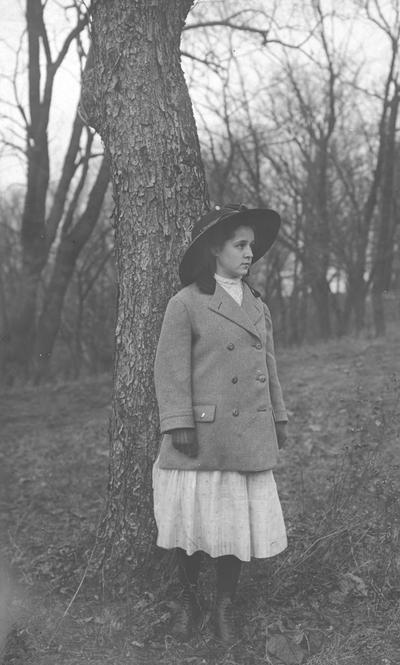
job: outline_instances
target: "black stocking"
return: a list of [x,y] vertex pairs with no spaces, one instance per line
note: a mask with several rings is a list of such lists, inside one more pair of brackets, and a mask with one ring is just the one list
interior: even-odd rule
[[232,599],[235,593],[241,569],[241,560],[232,555],[225,555],[217,558],[217,591],[218,595],[228,593]]
[[184,587],[194,587],[197,583],[201,561],[201,551],[197,551],[192,555],[188,555],[185,550],[177,547],[177,553],[179,569],[180,581]]

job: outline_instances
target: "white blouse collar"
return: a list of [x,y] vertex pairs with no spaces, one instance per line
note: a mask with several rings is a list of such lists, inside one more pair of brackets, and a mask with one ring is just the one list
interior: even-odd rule
[[233,278],[226,278],[216,273],[215,272],[214,277],[217,282],[222,285],[230,285],[235,286],[233,285],[238,285],[241,283],[242,279],[241,277]]

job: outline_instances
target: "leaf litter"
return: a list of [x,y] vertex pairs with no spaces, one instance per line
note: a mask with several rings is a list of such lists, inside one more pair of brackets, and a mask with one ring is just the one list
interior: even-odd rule
[[[110,375],[77,383],[8,392],[4,404],[1,454],[1,557],[12,570],[15,586],[9,606],[14,608],[3,649],[3,664],[125,665],[129,662],[171,665],[187,663],[296,665],[306,662],[312,665],[373,665],[400,662],[400,620],[398,609],[399,590],[393,572],[399,556],[389,551],[396,541],[396,490],[383,475],[375,478],[386,521],[378,525],[368,507],[373,492],[359,476],[354,460],[353,476],[342,478],[341,492],[353,482],[359,483],[362,501],[353,499],[359,514],[352,516],[352,493],[346,508],[331,494],[329,511],[326,499],[336,481],[344,443],[356,444],[356,437],[381,442],[386,471],[396,463],[396,435],[391,424],[396,403],[395,378],[388,388],[388,377],[400,374],[400,336],[393,333],[387,341],[344,340],[310,348],[281,350],[278,361],[291,416],[291,438],[276,471],[289,537],[289,549],[270,561],[254,561],[245,568],[240,584],[236,611],[242,637],[235,651],[226,652],[215,643],[212,630],[213,591],[209,584],[210,569],[201,581],[206,619],[198,636],[181,646],[168,637],[175,586],[149,588],[149,597],[135,590],[117,601],[103,599],[89,576],[81,582],[92,550],[96,526],[104,504],[107,479],[108,436],[107,431],[112,389]],[[357,527],[365,515],[371,521],[366,533]],[[386,557],[385,573],[381,573],[382,556]],[[358,420],[366,432],[349,431],[358,429]]]

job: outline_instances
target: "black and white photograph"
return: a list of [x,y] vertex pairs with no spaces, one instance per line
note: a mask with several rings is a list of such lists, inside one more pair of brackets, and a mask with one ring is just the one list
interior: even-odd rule
[[400,3],[395,0],[0,0],[0,665],[400,665]]

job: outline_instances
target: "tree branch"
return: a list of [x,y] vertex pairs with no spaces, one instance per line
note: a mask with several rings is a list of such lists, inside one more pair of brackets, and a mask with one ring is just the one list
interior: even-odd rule
[[89,168],[89,157],[93,140],[93,135],[88,130],[88,137],[85,150],[85,157],[82,162],[83,164],[81,174],[77,185],[65,216],[62,228],[62,234],[64,235],[69,232],[78,204],[79,198],[84,186]]
[[12,150],[22,154],[26,159],[26,151],[20,146],[19,145],[12,142],[1,137],[0,142],[3,146],[7,147],[12,148]]
[[[78,153],[83,127],[83,123],[77,111],[74,121],[71,135],[67,151],[65,156],[61,174],[48,217],[46,225],[46,230],[47,248],[50,249],[56,235],[58,227],[62,217],[65,203],[71,183],[73,177],[79,165],[75,161]],[[81,163],[84,158],[82,156]]]
[[272,44],[274,43],[290,49],[300,49],[311,38],[312,32],[298,44],[289,43],[277,38],[269,38],[268,36],[270,32],[270,27],[263,29],[230,22],[230,18],[210,21],[201,21],[191,24],[185,26],[184,31],[201,28],[214,27],[218,26],[222,27],[226,27],[236,31],[245,32],[258,35],[262,38],[262,45]]
[[201,27],[206,27],[214,25],[226,25],[226,23],[231,21],[231,20],[239,17],[246,13],[250,13],[254,14],[254,10],[246,9],[247,10],[242,10],[234,13],[229,16],[222,19],[218,19],[213,21],[199,21],[195,23],[186,24],[183,29],[183,31],[194,29]]
[[214,71],[217,75],[220,71],[224,69],[224,68],[221,64],[214,62],[210,60],[204,59],[194,55],[186,51],[181,50],[181,55],[195,61],[205,65],[207,66]]
[[41,35],[43,44],[44,52],[45,50],[46,60],[48,65],[52,63],[52,59],[50,46],[47,33],[46,27],[43,18],[43,14],[46,2],[43,6],[42,11],[40,17],[41,31]]
[[84,302],[91,290],[99,275],[102,271],[105,265],[114,252],[114,248],[112,247],[105,253],[91,278],[86,282],[86,288],[82,288],[82,298]]
[[63,61],[73,40],[74,40],[88,23],[88,14],[85,14],[83,18],[79,20],[77,24],[73,30],[69,34],[66,38],[62,47],[54,63],[54,67],[56,71]]
[[39,37],[41,30],[41,22],[40,15],[42,8],[40,0],[30,0],[27,4],[26,16],[28,36],[28,51],[29,65],[28,67],[30,126],[33,136],[36,136],[38,129],[40,114],[41,103],[40,96],[41,79],[40,56],[40,48]]

